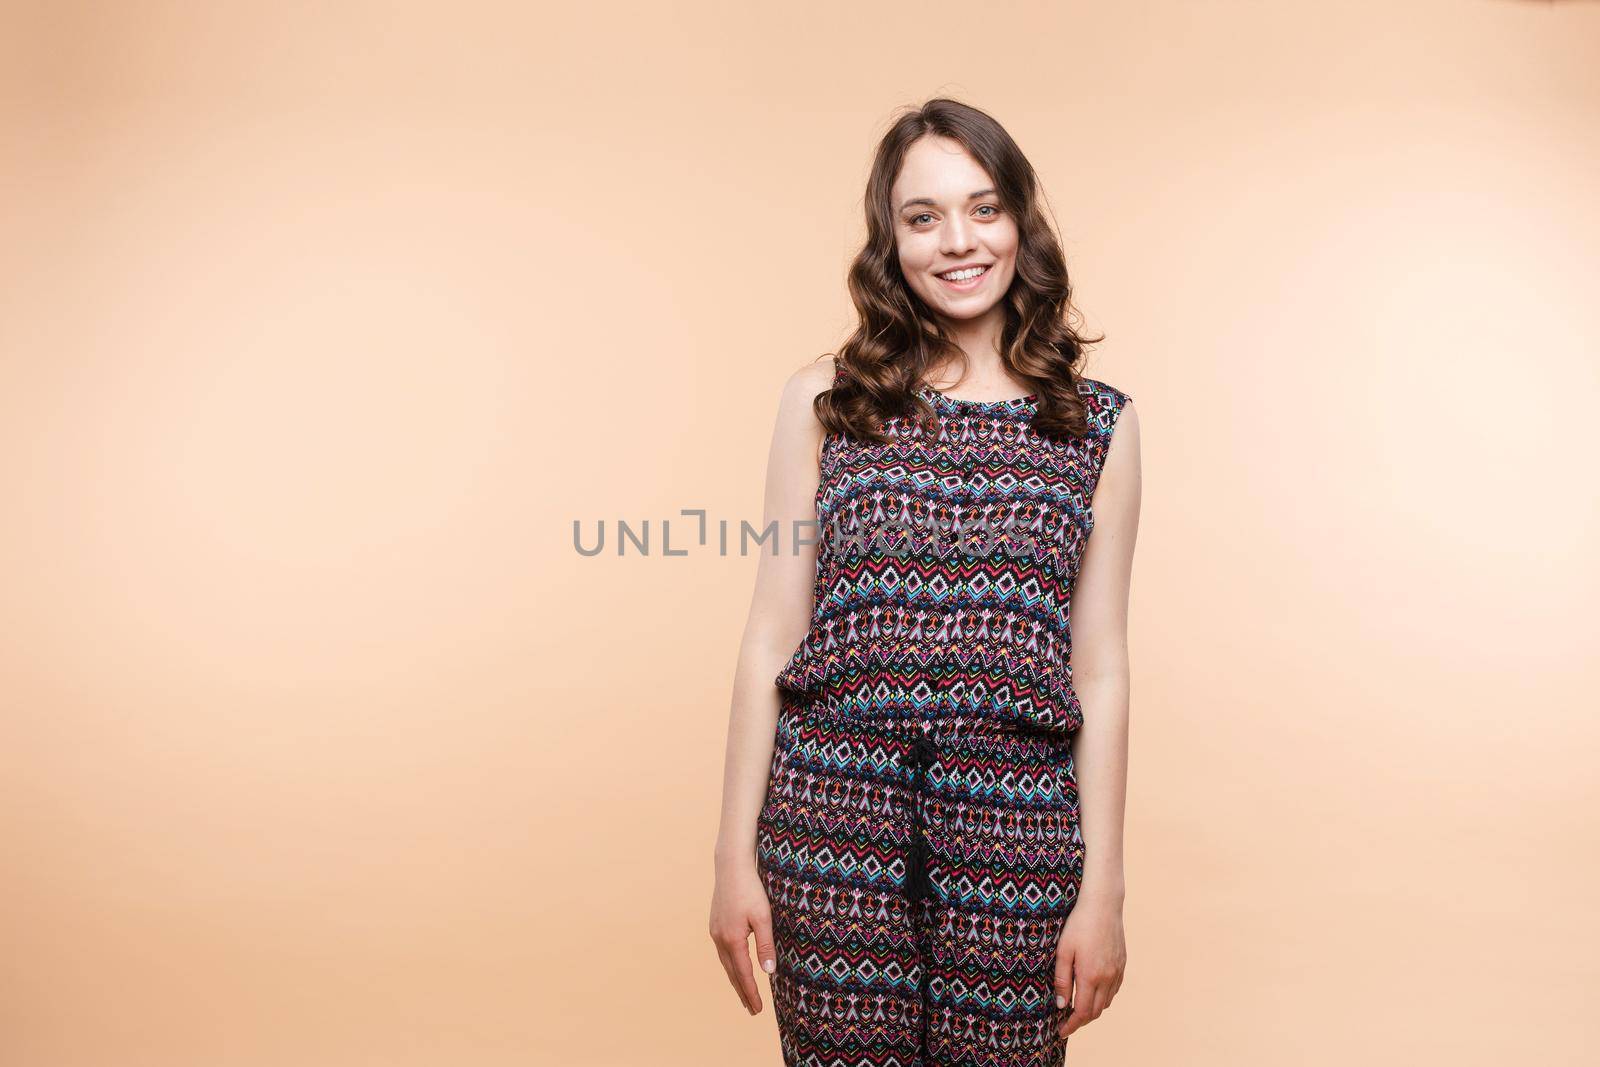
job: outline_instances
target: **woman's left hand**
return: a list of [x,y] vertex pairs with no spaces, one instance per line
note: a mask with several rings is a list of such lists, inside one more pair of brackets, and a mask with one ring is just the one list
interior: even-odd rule
[[[1058,1006],[1065,1019],[1060,1025],[1059,1034],[1065,1039],[1080,1027],[1097,1018],[1110,1004],[1122,983],[1126,962],[1126,952],[1120,902],[1096,899],[1092,896],[1080,896],[1068,917],[1058,942],[1055,982]],[[1066,1007],[1059,1007],[1064,999]]]

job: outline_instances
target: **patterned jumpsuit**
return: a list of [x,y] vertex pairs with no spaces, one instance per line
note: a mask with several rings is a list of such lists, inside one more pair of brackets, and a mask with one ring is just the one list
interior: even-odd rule
[[766,797],[758,820],[757,863],[775,920],[774,1009],[785,1067],[1059,1067],[1066,1059],[1053,983],[1057,941],[1081,886],[1085,853],[1071,740],[1083,720],[1070,669],[1070,596],[1093,523],[1091,503],[1118,416],[1130,397],[1104,382],[1079,379],[1090,422],[1087,437],[1057,442],[1031,431],[1035,395],[995,402],[961,401],[923,386],[937,427],[904,416],[886,419],[886,445],[828,434],[821,461],[816,598],[810,630],[776,679],[781,705]]

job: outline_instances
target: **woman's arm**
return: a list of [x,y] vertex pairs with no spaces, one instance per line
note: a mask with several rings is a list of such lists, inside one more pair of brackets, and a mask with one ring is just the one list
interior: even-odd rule
[[726,744],[721,818],[714,854],[716,879],[710,930],[731,982],[752,1015],[760,1011],[761,1003],[749,958],[748,939],[753,932],[763,967],[775,959],[768,902],[756,870],[756,827],[767,789],[780,699],[774,680],[807,632],[813,610],[817,558],[815,497],[819,484],[819,454],[824,432],[813,411],[813,398],[833,384],[833,359],[825,359],[794,372],[783,388],[768,457],[761,532],[776,529],[776,552],[770,540],[761,549],[752,599],[737,659]]
[[1120,986],[1126,959],[1121,912],[1125,894],[1123,839],[1127,773],[1130,680],[1127,634],[1129,592],[1141,497],[1139,423],[1130,400],[1118,416],[1091,506],[1095,520],[1072,596],[1072,680],[1085,716],[1072,747],[1079,792],[1081,829],[1086,849],[1084,878],[1058,952],[1057,986],[1073,1009],[1062,1031],[1065,1036],[1100,1015]]

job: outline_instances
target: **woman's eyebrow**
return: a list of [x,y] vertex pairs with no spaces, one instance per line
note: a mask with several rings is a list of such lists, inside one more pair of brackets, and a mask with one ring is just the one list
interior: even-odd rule
[[[937,201],[927,197],[909,198],[900,205],[900,210],[913,205],[922,205],[937,206]],[[988,188],[969,193],[968,200],[975,199],[996,194],[993,188]]]

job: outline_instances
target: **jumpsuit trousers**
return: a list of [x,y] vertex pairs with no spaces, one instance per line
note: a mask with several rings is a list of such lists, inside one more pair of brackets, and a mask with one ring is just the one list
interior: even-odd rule
[[777,960],[771,989],[785,1067],[957,1067],[1040,1067],[1063,1064],[1067,1039],[1059,1038],[1054,982],[1058,938],[1081,885],[1084,853],[1070,745],[981,719],[879,719],[841,714],[821,699],[785,692],[781,706],[769,788],[758,822],[757,862],[773,914]]

